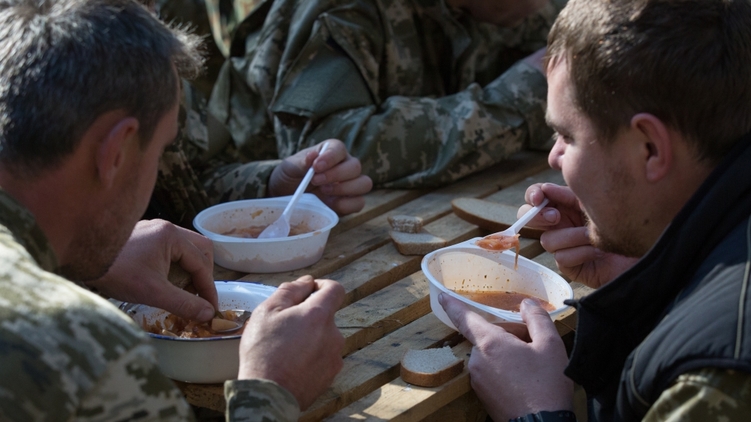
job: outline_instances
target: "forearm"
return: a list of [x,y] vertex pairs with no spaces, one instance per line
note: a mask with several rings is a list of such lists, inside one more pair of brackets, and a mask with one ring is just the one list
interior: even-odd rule
[[[497,163],[523,147],[543,147],[550,138],[551,132],[545,124],[544,115],[547,86],[543,75],[526,64],[520,62],[483,89],[475,84],[455,94],[439,98],[389,97],[380,107],[370,106],[332,114],[322,121],[306,138],[303,144],[313,144],[317,140],[328,136],[340,138],[346,143],[351,154],[361,160],[364,173],[371,177],[378,186],[395,188],[435,186],[453,181]],[[278,136],[299,136],[299,133],[285,133],[277,132]]]
[[267,196],[269,178],[275,167],[279,165],[282,160],[266,160],[243,163],[217,163],[216,167],[209,166],[200,176],[210,203],[214,204],[234,200],[258,198]]

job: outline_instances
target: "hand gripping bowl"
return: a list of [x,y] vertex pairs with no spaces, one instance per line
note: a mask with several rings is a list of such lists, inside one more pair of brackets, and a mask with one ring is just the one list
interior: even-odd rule
[[438,319],[451,328],[456,329],[438,301],[438,296],[441,292],[449,295],[471,306],[473,310],[492,323],[523,323],[520,313],[492,307],[478,303],[454,292],[453,290],[486,291],[510,291],[527,294],[550,302],[556,308],[548,313],[553,320],[569,307],[562,302],[567,299],[573,299],[573,292],[568,282],[555,272],[529,259],[519,256],[518,269],[514,270],[515,251],[511,250],[501,252],[488,250],[476,246],[475,242],[482,238],[475,238],[467,241],[431,252],[424,257],[421,264],[422,270],[429,281],[429,291],[431,308]]
[[306,193],[300,199],[290,217],[290,225],[305,225],[311,232],[285,237],[260,239],[235,237],[221,234],[234,229],[242,229],[254,226],[268,226],[280,217],[292,196],[236,201],[219,204],[205,209],[196,216],[193,223],[197,230],[212,241],[214,246],[214,259],[217,265],[230,269],[250,273],[271,273],[295,270],[314,264],[321,258],[331,230],[338,222],[338,215],[314,195]]
[[[187,339],[148,333],[158,353],[158,364],[161,371],[169,378],[180,381],[194,383],[219,383],[229,379],[236,379],[239,367],[239,347],[241,336],[236,334],[222,337]],[[276,287],[247,282],[215,281],[221,310],[232,309],[253,310],[276,290]],[[139,304],[123,303],[118,306],[140,325],[145,321],[149,326],[158,320],[162,322],[169,313],[161,309]]]

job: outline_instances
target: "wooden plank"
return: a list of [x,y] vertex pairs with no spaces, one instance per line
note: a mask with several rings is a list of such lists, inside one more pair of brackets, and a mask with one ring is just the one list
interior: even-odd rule
[[403,354],[409,349],[420,349],[441,345],[448,339],[456,336],[456,332],[443,324],[432,314],[429,314],[387,335],[365,348],[347,356],[344,361],[344,367],[335,380],[332,386],[301,416],[300,421],[317,421],[356,401],[394,379],[398,377],[399,371],[398,365]]
[[[455,355],[465,360],[465,368],[461,374],[448,382],[438,387],[428,388],[414,386],[406,383],[400,378],[396,378],[354,403],[342,409],[330,417],[327,421],[345,421],[353,420],[372,421],[413,422],[419,421],[433,414],[438,409],[470,391],[469,374],[467,367],[467,363],[472,346],[469,342],[465,341],[452,348]],[[454,420],[454,419],[440,419],[436,420]]]
[[428,190],[420,189],[406,190],[376,189],[364,196],[365,201],[365,205],[363,209],[356,213],[340,217],[338,224],[331,230],[331,237],[353,228],[390,210],[419,197],[428,192]]
[[430,415],[420,422],[442,422],[446,421],[467,422],[486,422],[488,414],[486,410],[474,391],[471,390],[462,396],[454,400],[443,407],[436,410]]
[[340,329],[345,338],[345,350],[343,354],[347,355],[376,341],[385,335],[396,330],[431,312],[429,301],[429,282],[422,272],[417,272],[339,311],[336,316],[336,324]]

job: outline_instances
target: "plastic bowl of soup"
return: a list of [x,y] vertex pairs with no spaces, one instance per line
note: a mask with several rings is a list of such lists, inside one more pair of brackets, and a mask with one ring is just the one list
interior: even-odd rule
[[236,201],[219,204],[203,210],[194,219],[194,228],[213,242],[215,263],[229,269],[250,273],[271,273],[295,270],[314,264],[321,259],[331,230],[338,222],[338,215],[314,195],[307,193],[300,198],[290,217],[291,232],[289,237],[260,239],[256,238],[261,231],[280,217],[292,196]]
[[[204,337],[177,337],[171,334],[161,334],[160,327],[171,326],[167,320],[174,316],[164,310],[140,304],[122,303],[118,307],[127,314],[148,333],[157,351],[158,365],[164,375],[175,380],[192,383],[220,383],[230,379],[236,379],[239,367],[239,348],[241,336],[240,331],[230,333],[214,334]],[[248,282],[216,281],[220,311],[237,310],[245,310],[252,311],[275,291],[277,287]]]
[[557,273],[540,264],[521,256],[518,257],[518,265],[515,265],[516,253],[512,250],[500,251],[486,250],[474,244],[482,238],[475,238],[467,241],[431,252],[424,257],[421,264],[422,270],[428,279],[431,309],[441,322],[454,329],[456,329],[438,301],[438,294],[443,293],[462,301],[491,323],[524,323],[518,310],[521,300],[530,297],[537,299],[554,320],[569,307],[563,301],[573,298],[573,291],[568,282]]

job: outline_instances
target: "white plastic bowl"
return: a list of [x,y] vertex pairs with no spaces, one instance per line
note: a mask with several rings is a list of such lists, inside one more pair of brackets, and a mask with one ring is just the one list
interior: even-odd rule
[[[186,339],[148,333],[158,353],[158,364],[161,371],[169,378],[180,381],[194,383],[220,383],[230,379],[236,379],[239,367],[239,353],[240,335],[210,338]],[[276,290],[276,287],[247,282],[215,281],[221,310],[234,309],[253,310]],[[129,315],[141,326],[143,319],[150,325],[157,321],[162,321],[169,314],[161,309],[139,304],[122,303],[119,308]]]
[[555,310],[548,312],[553,320],[569,307],[562,302],[567,299],[573,299],[573,291],[568,282],[555,272],[529,259],[519,256],[518,270],[514,270],[515,251],[511,250],[500,252],[483,249],[473,244],[481,238],[475,238],[458,244],[440,249],[426,255],[422,260],[421,267],[429,282],[431,310],[442,322],[453,329],[456,329],[438,301],[439,293],[447,294],[471,306],[473,310],[492,323],[523,323],[520,313],[491,307],[473,301],[452,290],[487,291],[511,291],[525,294],[545,300],[555,306]]
[[314,264],[321,258],[331,230],[338,222],[338,215],[314,195],[307,193],[302,196],[294,209],[290,218],[290,225],[304,224],[314,231],[288,237],[262,239],[234,237],[220,234],[234,229],[268,225],[278,219],[292,196],[236,201],[219,204],[203,210],[194,219],[194,226],[202,234],[213,241],[215,262],[221,266],[233,270],[251,273],[271,273],[295,270]]

